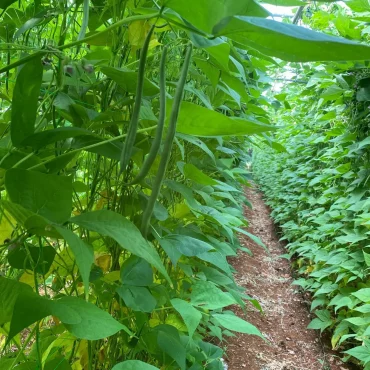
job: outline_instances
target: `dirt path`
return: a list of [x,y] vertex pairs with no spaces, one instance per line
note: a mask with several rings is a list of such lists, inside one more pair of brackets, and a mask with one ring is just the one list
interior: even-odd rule
[[257,299],[263,308],[264,314],[261,314],[249,304],[247,316],[240,309],[236,310],[237,314],[258,327],[270,343],[266,343],[258,337],[245,335],[240,335],[230,339],[227,351],[229,370],[341,370],[347,370],[348,368],[324,348],[316,331],[306,329],[311,320],[307,305],[302,296],[292,284],[293,280],[290,269],[290,262],[278,257],[286,252],[275,231],[273,222],[269,216],[270,210],[263,202],[261,193],[254,189],[247,189],[247,196],[253,205],[253,210],[246,208],[246,216],[250,223],[249,231],[260,238],[269,249],[270,254],[247,238],[242,237],[242,243],[253,252],[252,257],[243,252],[236,258],[229,260],[237,271],[236,278],[237,282],[246,289],[246,293],[250,296]]

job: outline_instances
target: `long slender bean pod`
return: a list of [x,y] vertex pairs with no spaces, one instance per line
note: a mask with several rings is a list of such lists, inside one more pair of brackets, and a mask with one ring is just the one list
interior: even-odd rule
[[81,27],[77,40],[81,40],[84,39],[88,25],[89,19],[89,1],[91,0],[84,0],[83,5],[83,18]]
[[120,174],[125,171],[131,157],[136,137],[138,127],[139,117],[141,106],[143,92],[144,82],[144,75],[148,49],[151,37],[155,26],[152,26],[145,40],[141,53],[139,65],[136,93],[135,101],[131,119],[129,124],[128,133],[124,145],[121,156],[120,165]]
[[162,154],[157,174],[152,188],[152,192],[148,200],[148,202],[143,214],[141,229],[142,236],[146,237],[150,226],[150,222],[154,207],[156,201],[160,192],[170,158],[174,139],[176,132],[177,123],[181,102],[182,102],[187,73],[190,65],[192,50],[192,45],[188,45],[180,77],[175,94],[170,116],[169,121],[168,129],[165,140]]
[[160,65],[159,79],[160,91],[160,110],[159,114],[158,125],[155,134],[154,139],[149,152],[138,174],[134,180],[129,185],[135,184],[139,182],[146,177],[159,151],[162,139],[163,132],[166,113],[166,79],[165,68],[167,52],[167,47],[164,47],[162,54]]

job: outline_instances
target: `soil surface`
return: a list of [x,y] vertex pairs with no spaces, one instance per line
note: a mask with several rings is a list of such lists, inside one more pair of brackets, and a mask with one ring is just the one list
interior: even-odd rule
[[269,215],[271,210],[263,203],[262,194],[256,189],[247,189],[247,197],[253,206],[253,210],[246,207],[245,214],[249,222],[249,227],[248,231],[259,237],[268,248],[268,252],[244,235],[240,236],[243,245],[252,251],[253,257],[242,251],[236,258],[231,258],[230,262],[237,272],[235,276],[237,282],[246,289],[246,293],[251,297],[257,299],[263,310],[262,314],[250,304],[247,305],[247,315],[239,308],[235,308],[235,312],[244,319],[258,327],[265,337],[268,343],[256,336],[241,334],[229,339],[226,359],[229,370],[345,370],[350,369],[336,357],[320,337],[317,331],[306,329],[312,318],[309,312],[309,301],[298,291],[298,287],[291,285],[293,280],[290,262],[280,256],[286,253],[283,243],[279,241],[274,224]]

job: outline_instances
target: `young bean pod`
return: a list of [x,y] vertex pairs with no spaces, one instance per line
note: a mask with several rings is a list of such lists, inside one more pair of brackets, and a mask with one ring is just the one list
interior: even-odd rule
[[160,192],[170,158],[174,139],[176,132],[177,121],[181,103],[182,102],[186,78],[190,64],[192,51],[192,45],[189,45],[187,48],[184,62],[179,80],[177,86],[169,120],[168,130],[166,136],[159,166],[158,171],[153,184],[152,191],[145,209],[143,215],[141,228],[141,232],[144,237],[146,237],[150,226],[150,222],[154,207],[156,201]]
[[144,82],[144,75],[148,49],[151,37],[155,26],[153,25],[150,30],[146,38],[142,49],[139,63],[138,78],[137,83],[136,94],[132,116],[130,121],[127,135],[122,152],[120,162],[120,174],[124,172],[130,160],[132,153],[136,137],[138,125],[141,106],[143,92]]
[[133,181],[129,185],[137,184],[146,177],[159,151],[163,133],[165,119],[166,113],[166,81],[165,68],[167,52],[167,47],[164,47],[162,54],[160,65],[159,79],[160,91],[160,110],[159,114],[158,125],[155,134],[154,139],[149,152],[141,168],[139,173]]

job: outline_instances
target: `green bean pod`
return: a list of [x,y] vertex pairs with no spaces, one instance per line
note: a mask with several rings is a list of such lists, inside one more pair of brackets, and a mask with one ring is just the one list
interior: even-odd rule
[[141,232],[144,237],[146,237],[150,226],[150,222],[154,207],[156,201],[160,192],[170,158],[174,139],[175,138],[177,122],[181,103],[182,102],[187,73],[190,65],[192,50],[192,45],[188,45],[184,62],[179,80],[177,86],[169,120],[168,129],[159,166],[158,171],[153,184],[152,191],[145,209],[143,215],[141,228]]
[[159,151],[161,143],[163,132],[165,120],[166,112],[166,81],[165,68],[167,52],[167,47],[164,47],[162,54],[160,65],[159,79],[160,91],[160,110],[159,114],[158,125],[155,134],[154,139],[149,152],[138,174],[135,178],[129,185],[137,184],[146,177]]
[[145,40],[141,53],[139,64],[138,76],[135,101],[131,119],[130,122],[127,135],[122,152],[120,162],[120,174],[125,171],[131,157],[136,137],[138,126],[140,112],[143,92],[144,82],[144,75],[148,49],[151,37],[155,26],[153,25],[150,30]]

